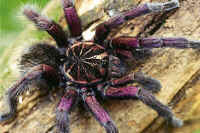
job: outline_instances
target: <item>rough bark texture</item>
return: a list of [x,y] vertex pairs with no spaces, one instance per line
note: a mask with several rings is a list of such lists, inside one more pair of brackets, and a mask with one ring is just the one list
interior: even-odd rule
[[[173,108],[176,115],[184,120],[185,124],[182,128],[175,129],[168,126],[167,125],[162,118],[158,117],[156,113],[140,102],[131,100],[118,100],[106,101],[103,106],[110,112],[111,116],[119,129],[120,133],[166,133],[193,133],[195,130],[200,129],[200,116],[198,112],[200,112],[200,81],[198,77],[200,76],[200,51],[189,49],[184,50],[167,48],[165,49],[157,49],[153,50],[153,55],[146,60],[139,63],[134,71],[141,70],[146,73],[161,81],[163,88],[156,96],[159,100],[165,104],[169,104]],[[199,40],[200,32],[200,2],[197,0],[181,0],[181,7],[177,10],[166,13],[153,15],[149,15],[130,21],[112,32],[112,36],[116,36],[124,34],[132,35],[166,37],[184,37],[195,40]],[[0,125],[0,132],[7,133],[42,133],[47,132],[51,133],[56,131],[55,124],[55,108],[59,98],[58,96],[53,102],[49,100],[47,94],[44,92],[33,91],[30,95],[25,95],[23,99],[23,103],[18,106],[18,115],[16,119],[9,123],[4,125]],[[1,75],[0,80],[1,84],[5,84],[4,87],[7,87],[12,81],[17,79],[18,74],[16,66],[17,59],[23,51],[23,49],[40,40],[49,40],[46,35],[40,34],[36,31],[33,31],[34,27],[30,26],[18,38],[6,51],[0,62],[0,71]],[[93,34],[93,29],[98,23],[108,19],[108,18],[103,10],[113,0],[101,1],[98,3],[92,0],[77,1],[78,12],[82,17],[84,27],[89,29],[84,35]],[[97,123],[93,117],[80,107],[78,107],[71,115],[70,120],[72,133],[101,133],[106,131]],[[65,26],[59,4],[59,0],[54,0],[49,3],[44,12],[46,12]],[[131,3],[134,5],[150,0],[120,0],[124,3],[115,6],[124,8],[126,4]],[[0,105],[0,110],[6,110],[5,101],[1,100]],[[96,6],[97,8],[92,8]]]

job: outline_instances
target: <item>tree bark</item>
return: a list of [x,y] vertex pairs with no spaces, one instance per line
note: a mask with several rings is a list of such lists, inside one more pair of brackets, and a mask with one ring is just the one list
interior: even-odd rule
[[[200,115],[198,113],[200,110],[200,90],[199,81],[200,69],[199,50],[185,49],[185,50],[165,48],[167,49],[154,49],[151,57],[140,62],[136,62],[136,66],[132,71],[136,71],[140,70],[148,74],[161,81],[163,87],[159,93],[155,95],[163,104],[168,104],[173,108],[176,115],[184,120],[185,124],[182,128],[176,129],[165,125],[167,125],[162,118],[158,117],[157,113],[138,101],[128,100],[119,101],[119,100],[106,101],[103,105],[109,112],[121,133],[152,133],[156,132],[160,133],[167,132],[173,133],[184,132],[191,133],[199,128]],[[174,37],[185,37],[197,41],[200,34],[200,14],[200,5],[199,1],[185,0],[181,2],[181,6],[179,9],[169,12],[158,14],[152,14],[140,17],[128,22],[111,33],[111,36],[127,35],[134,36]],[[18,105],[18,113],[17,118],[6,124],[0,126],[0,131],[4,133],[28,133],[42,133],[47,132],[51,133],[56,131],[55,122],[55,108],[60,97],[56,97],[54,101],[49,101],[47,93],[36,90],[30,94],[25,94],[23,97],[23,103]],[[39,33],[31,24],[24,32],[20,34],[16,41],[8,47],[0,61],[0,81],[6,89],[19,75],[16,65],[18,59],[25,48],[39,41],[45,41],[54,42],[44,33]],[[83,23],[86,39],[90,35],[94,34],[94,27],[99,23],[108,19],[104,9],[112,3],[112,0],[104,0],[97,2],[93,0],[77,0],[77,9]],[[77,107],[70,117],[70,127],[72,133],[101,133],[106,131],[98,124],[94,118],[81,107]],[[64,22],[63,15],[60,5],[60,0],[54,0],[49,3],[43,12],[66,27],[66,23]],[[141,3],[147,2],[151,0],[119,0],[121,3],[115,6],[122,9],[130,5],[135,6]],[[1,111],[6,109],[5,101],[1,100],[0,103]]]

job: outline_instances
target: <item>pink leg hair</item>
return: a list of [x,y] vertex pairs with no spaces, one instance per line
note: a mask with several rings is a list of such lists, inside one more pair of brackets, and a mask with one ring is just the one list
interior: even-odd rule
[[125,36],[119,36],[121,37],[114,38],[110,40],[107,41],[107,45],[106,43],[105,45],[113,49],[115,54],[120,57],[122,56],[130,59],[133,58],[133,53],[131,52],[135,49],[139,49],[137,50],[144,49],[161,48],[165,48],[167,47],[172,48],[176,48],[183,49],[188,48],[199,49],[200,47],[200,41],[191,41],[184,38],[178,37],[180,38],[141,38]]
[[184,38],[141,38],[143,39],[139,39],[139,46],[142,48],[158,48],[165,47],[180,48],[200,48],[200,41],[191,41]]
[[[8,90],[8,101],[10,112],[6,113],[7,114],[0,115],[0,122],[3,122],[15,117],[16,113],[17,101],[17,97],[29,89],[30,85],[35,85],[33,86],[39,88],[43,89],[47,89],[49,88],[58,86],[59,82],[59,77],[55,69],[50,66],[46,65],[40,65],[35,67],[29,72],[20,80],[15,84]],[[44,81],[45,79],[45,83]],[[36,80],[38,81],[35,81]]]
[[78,16],[78,15],[74,6],[74,0],[61,0],[62,2],[62,4],[66,20],[68,24],[71,34],[72,37],[77,37],[81,36],[82,32],[81,22],[79,17]]
[[97,26],[96,31],[95,38],[94,36],[94,41],[99,44],[100,44],[105,40],[112,29],[115,28],[120,25],[129,20],[136,18],[136,17],[150,13],[157,12],[168,11],[173,9],[179,7],[179,1],[177,0],[171,0],[170,2],[160,3],[147,3],[131,10],[121,14]]
[[[156,92],[160,91],[160,90],[162,87],[161,83],[157,80],[141,72],[137,72],[135,73],[131,73],[127,75],[123,76],[120,75],[120,78],[113,79],[101,84],[99,84],[97,88],[100,90],[103,88],[103,90],[107,90],[105,89],[112,86],[116,87],[121,86],[125,86],[130,83],[139,83],[144,88],[151,91],[152,92],[156,93]],[[111,63],[113,63],[112,66],[114,66],[114,64],[118,64],[119,63],[118,60],[116,60]],[[117,67],[115,68],[120,70],[118,71],[123,71],[121,70],[121,66],[119,66]],[[113,74],[112,70],[113,71],[111,68],[111,75],[114,75]],[[112,77],[114,76],[112,76],[110,76]],[[115,76],[115,73],[114,74]]]
[[36,25],[36,27],[40,29],[48,32],[54,39],[59,47],[67,47],[68,44],[68,40],[67,35],[63,30],[61,26],[56,23],[45,16],[43,16],[38,13],[33,9],[32,8],[27,6],[27,7],[24,8],[24,12],[23,12],[26,17]]
[[68,116],[72,108],[76,103],[77,101],[77,97],[78,95],[76,91],[71,89],[68,89],[65,93],[61,100],[60,101],[60,102],[57,108],[56,115],[57,128],[58,128],[60,132],[65,133],[69,133],[69,120]]
[[182,126],[183,124],[182,120],[179,119],[175,117],[171,110],[168,106],[164,105],[155,98],[150,91],[143,89],[139,89],[138,87],[130,86],[119,86],[119,84],[127,82],[130,79],[126,78],[122,78],[120,79],[114,81],[116,82],[112,81],[112,84],[109,85],[104,87],[98,87],[98,90],[103,93],[101,94],[106,98],[123,99],[134,99],[136,98],[140,100],[145,104],[151,108],[158,112],[159,115],[163,117],[173,125],[173,126],[178,127]]
[[[128,89],[129,91],[129,87],[127,88],[128,87],[123,87],[121,86],[126,86],[127,84],[134,83],[138,83],[144,87],[146,89],[151,91],[152,92],[158,92],[160,90],[161,86],[160,82],[157,80],[149,76],[145,75],[141,72],[135,72],[137,73],[132,73],[127,75],[120,78],[114,79],[106,82],[102,84],[99,84],[97,88],[101,91],[104,90],[104,94],[106,94],[105,91],[109,88],[112,93],[113,88],[114,89],[117,91],[120,91],[122,89],[123,91],[123,89],[127,90]],[[119,90],[118,90],[114,88],[119,87]],[[129,93],[125,93],[127,94],[126,97],[128,97]],[[131,93],[130,93],[131,95],[133,94]],[[111,94],[110,96],[112,96]]]
[[82,94],[81,94],[86,107],[87,107],[89,111],[93,114],[96,119],[105,129],[107,133],[118,133],[118,131],[109,115],[98,102],[95,97],[93,93],[91,92],[87,92],[88,89],[86,88],[81,88],[82,92]]

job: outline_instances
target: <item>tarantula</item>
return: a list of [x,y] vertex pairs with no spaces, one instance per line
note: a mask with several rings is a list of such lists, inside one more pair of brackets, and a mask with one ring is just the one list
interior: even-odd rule
[[[122,36],[110,39],[107,38],[111,30],[127,21],[135,18],[136,17],[150,13],[168,11],[179,7],[179,0],[174,0],[163,3],[147,3],[138,7],[122,13],[113,17],[107,21],[98,25],[93,40],[85,41],[82,37],[82,29],[80,20],[75,9],[73,0],[62,0],[62,5],[64,12],[65,18],[69,26],[70,33],[71,37],[67,37],[61,26],[46,17],[41,15],[31,8],[25,8],[23,12],[28,19],[35,23],[36,27],[49,33],[53,38],[56,41],[57,47],[45,43],[41,43],[31,46],[27,52],[22,55],[20,62],[20,67],[24,74],[23,78],[13,85],[8,91],[8,103],[10,108],[10,112],[0,116],[0,122],[4,122],[16,116],[17,97],[33,86],[40,89],[63,88],[65,92],[56,110],[56,121],[59,132],[64,133],[69,133],[69,124],[68,115],[78,99],[82,100],[85,106],[93,115],[96,119],[105,129],[107,133],[118,133],[118,130],[109,115],[101,106],[96,99],[95,95],[100,94],[103,98],[114,99],[138,99],[156,111],[174,126],[180,126],[183,124],[182,120],[176,118],[170,108],[157,100],[152,94],[152,92],[160,91],[161,85],[157,80],[145,75],[140,72],[132,73],[127,74],[127,66],[125,60],[135,58],[135,53],[138,50],[169,47],[178,48],[200,48],[200,43],[195,41],[190,41],[184,38],[142,38],[126,36]],[[141,87],[137,87],[129,84],[135,82],[141,85]]]

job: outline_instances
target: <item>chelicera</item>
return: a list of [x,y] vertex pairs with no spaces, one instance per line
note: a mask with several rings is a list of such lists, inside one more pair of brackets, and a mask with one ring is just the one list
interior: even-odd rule
[[[11,111],[0,116],[0,122],[6,121],[16,116],[17,97],[33,86],[41,89],[62,88],[65,92],[56,110],[56,121],[59,132],[64,133],[69,133],[69,123],[68,116],[71,110],[72,106],[74,106],[78,99],[81,99],[85,106],[93,115],[96,119],[105,129],[107,133],[118,133],[118,130],[108,113],[103,109],[96,99],[95,95],[99,94],[103,97],[109,99],[138,99],[148,106],[157,111],[159,115],[163,117],[174,126],[180,126],[183,124],[181,120],[176,117],[168,106],[164,105],[155,98],[152,94],[152,92],[158,92],[162,86],[157,80],[145,75],[140,72],[132,73],[128,73],[125,59],[130,59],[135,58],[135,53],[138,50],[169,47],[178,48],[200,48],[200,43],[195,41],[190,41],[184,38],[142,38],[126,36],[121,36],[116,38],[108,39],[107,38],[111,30],[127,21],[135,18],[136,17],[150,13],[167,11],[179,7],[179,0],[174,0],[163,3],[147,3],[138,7],[122,13],[113,17],[107,21],[98,25],[93,39],[87,41],[82,38],[82,31],[81,22],[77,14],[72,0],[61,0],[64,12],[65,18],[69,26],[70,33],[71,37],[68,37],[61,27],[56,23],[46,17],[41,15],[31,8],[25,7],[24,12],[25,16],[35,24],[37,28],[48,32],[56,42],[57,46],[55,47],[45,43],[38,43],[29,48],[27,52],[22,55],[20,62],[20,67],[24,75],[23,77],[8,90],[8,103]],[[130,85],[135,82],[139,83],[141,87]]]

